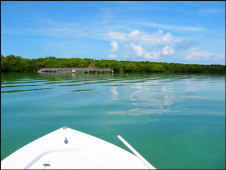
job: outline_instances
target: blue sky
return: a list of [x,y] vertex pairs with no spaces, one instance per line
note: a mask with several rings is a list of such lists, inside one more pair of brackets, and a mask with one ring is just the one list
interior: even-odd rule
[[217,1],[192,2],[192,1],[171,2],[151,1],[99,1],[95,2],[91,1],[85,2],[77,1],[4,1],[1,4],[1,17],[2,21],[1,32],[2,42],[1,49],[4,56],[12,54],[27,58],[36,58],[52,56],[60,58],[85,58],[106,59],[139,61],[168,62],[203,64],[225,64],[225,2]]

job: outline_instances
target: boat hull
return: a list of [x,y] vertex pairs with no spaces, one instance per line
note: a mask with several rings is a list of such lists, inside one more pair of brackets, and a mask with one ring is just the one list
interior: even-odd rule
[[95,137],[76,130],[65,127],[59,129],[44,136],[26,145],[20,149],[10,155],[1,162],[2,169],[44,169],[42,168],[49,169],[103,169],[149,169],[149,167],[142,162],[139,158],[127,151],[117,146],[105,141]]

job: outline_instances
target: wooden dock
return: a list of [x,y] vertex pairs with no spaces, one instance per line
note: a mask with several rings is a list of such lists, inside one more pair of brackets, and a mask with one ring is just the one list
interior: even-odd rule
[[70,72],[74,73],[79,72],[85,72],[83,73],[88,72],[86,73],[93,72],[112,72],[114,71],[110,68],[40,68],[38,72]]

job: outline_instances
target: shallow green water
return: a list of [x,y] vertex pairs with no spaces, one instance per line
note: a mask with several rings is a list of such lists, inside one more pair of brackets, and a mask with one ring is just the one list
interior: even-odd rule
[[225,77],[221,75],[176,75],[154,74],[83,74],[78,75],[74,74],[47,74],[25,73],[2,73],[1,96],[2,101],[1,114],[1,134],[1,160],[10,154],[26,144],[42,136],[63,126],[67,126],[98,137],[108,141],[126,149],[122,143],[117,139],[116,135],[119,134],[124,138],[143,156],[154,166],[159,169],[166,168],[185,168],[212,169],[225,168]]

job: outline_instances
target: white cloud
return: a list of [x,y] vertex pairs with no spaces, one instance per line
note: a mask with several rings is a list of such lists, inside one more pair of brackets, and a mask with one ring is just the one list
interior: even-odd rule
[[111,59],[116,59],[118,56],[115,54],[111,54],[107,57]]
[[127,40],[127,38],[125,34],[124,33],[116,32],[111,32],[104,34],[107,39],[119,40],[123,41]]
[[126,23],[136,25],[148,27],[160,29],[164,29],[180,31],[190,31],[194,32],[199,31],[204,31],[208,30],[204,27],[196,26],[175,25],[171,25],[159,23],[152,22],[134,21],[126,21]]
[[132,44],[130,44],[130,46],[137,56],[142,58],[145,59],[156,59],[160,57],[160,52],[153,52],[155,51],[149,52],[145,51],[142,47],[143,46]]
[[163,47],[162,51],[162,55],[168,56],[169,55],[174,55],[175,53],[174,47],[166,45],[166,46]]
[[[117,41],[121,41],[125,48],[125,50],[124,54],[128,54],[126,56],[131,58],[142,59],[146,60],[159,59],[161,55],[166,56],[170,56],[175,54],[175,50],[176,44],[180,40],[172,36],[172,34],[168,32],[164,35],[163,30],[158,30],[157,32],[151,33],[147,33],[141,32],[138,30],[134,30],[128,33],[114,32],[105,33],[105,37],[108,39],[113,40],[111,43],[111,52],[117,52],[118,50],[118,45]],[[116,58],[116,56],[112,54],[108,57],[111,58]]]
[[185,58],[185,60],[190,61],[196,61],[211,60],[218,60],[222,58],[223,58],[224,55],[222,54],[215,53],[204,51],[200,51],[196,48],[193,48],[186,50],[187,55],[188,54]]
[[117,52],[119,50],[119,46],[117,42],[118,41],[112,41],[111,44],[111,52]]
[[99,39],[100,37],[100,32],[105,28],[91,29],[88,24],[82,24],[75,22],[65,22],[56,20],[41,18],[36,19],[36,21],[38,26],[36,27],[28,27],[23,29],[15,28],[14,28],[10,30],[3,28],[3,33],[8,34],[13,34],[32,35],[42,35],[51,37],[66,38],[71,38],[69,39],[78,38],[91,38]]
[[147,23],[147,25],[150,25],[148,26],[153,27],[165,29],[175,30],[182,31],[202,31],[206,30],[206,28],[193,26],[181,26],[169,25],[165,24],[151,23]]
[[165,36],[162,37],[162,41],[166,43],[172,43],[174,40],[173,36],[168,32],[167,32]]
[[171,34],[172,33],[167,32],[164,36],[163,30],[159,30],[155,33],[147,33],[141,32],[138,30],[134,30],[127,34],[126,33],[116,32],[111,32],[104,34],[105,38],[108,39],[122,41],[122,42],[135,41],[141,43],[155,44],[158,43],[173,43],[177,41],[179,41],[178,40],[174,38]]
[[200,14],[205,15],[211,14],[224,13],[225,11],[225,9],[221,8],[223,9],[217,8],[211,8],[207,9],[203,9],[199,11]]
[[[166,29],[184,31],[202,31],[207,30],[206,28],[193,26],[179,26],[171,25],[149,22],[142,22],[126,21],[123,25],[118,24],[114,25],[109,24],[107,25],[101,24],[91,29],[88,25],[81,24],[74,22],[64,22],[53,20],[45,19],[41,18],[39,22],[38,27],[32,29],[29,27],[26,29],[21,30],[17,28],[13,29],[9,29],[3,28],[2,33],[5,34],[36,35],[41,35],[61,38],[70,42],[75,41],[82,38],[89,38],[103,40],[110,40],[111,46],[110,52],[108,58],[113,59],[119,58],[119,56],[123,56],[130,60],[130,59],[139,60],[150,60],[159,59],[162,57],[172,56],[179,57],[185,57],[184,59],[188,61],[208,60],[209,61],[224,61],[224,54],[218,54],[211,52],[206,51],[202,51],[197,48],[199,44],[190,40],[186,41],[186,39],[176,37],[170,32],[165,32],[159,28]],[[136,25],[149,27],[158,28],[159,30],[155,32],[143,32],[137,29],[131,29],[131,25]],[[218,13],[222,12],[222,9],[204,9],[200,11],[207,14],[214,13]],[[104,17],[106,12],[106,20],[111,21],[110,13],[108,14],[104,9]],[[118,54],[119,50],[119,42],[120,44],[120,50],[121,54]],[[64,51],[69,47],[65,47],[61,50]],[[120,32],[121,31],[116,32],[115,30],[125,30]],[[223,45],[226,42],[222,41]],[[61,45],[58,41],[57,44]],[[108,30],[112,30],[109,33]]]
[[117,10],[113,9],[114,8],[109,8],[103,7],[102,9],[101,7],[100,15],[101,23],[103,24],[107,24],[113,21],[116,13],[117,13]]
[[[219,61],[224,59],[224,55],[206,51],[202,51],[197,48],[198,44],[190,40],[189,41],[179,37],[175,37],[169,32],[164,33],[163,30],[159,30],[153,33],[148,33],[142,32],[138,30],[134,30],[128,33],[116,32],[112,32],[105,34],[105,38],[112,40],[111,45],[112,47],[111,52],[118,52],[118,42],[116,41],[121,41],[122,45],[123,52],[123,56],[128,59],[139,60],[152,60],[159,59],[162,57],[172,56],[179,57],[177,56],[183,57],[187,61]],[[109,58],[113,59],[118,58],[117,54],[109,54]]]
[[130,45],[131,47],[135,52],[137,56],[142,57],[145,53],[142,47],[138,45],[132,44]]
[[129,40],[138,40],[140,37],[140,33],[141,35],[140,31],[136,30],[135,30],[130,33],[128,35]]

